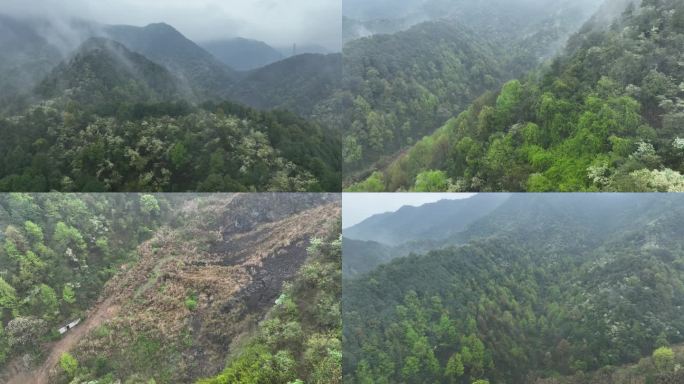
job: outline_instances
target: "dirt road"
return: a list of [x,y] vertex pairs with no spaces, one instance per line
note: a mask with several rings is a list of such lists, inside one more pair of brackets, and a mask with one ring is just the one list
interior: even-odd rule
[[6,384],[48,384],[50,370],[58,364],[61,354],[69,351],[75,347],[80,340],[92,330],[96,328],[104,322],[114,317],[119,311],[120,307],[116,305],[112,305],[112,299],[108,299],[98,305],[81,324],[70,331],[60,340],[51,345],[49,355],[42,365],[33,372],[16,372]]

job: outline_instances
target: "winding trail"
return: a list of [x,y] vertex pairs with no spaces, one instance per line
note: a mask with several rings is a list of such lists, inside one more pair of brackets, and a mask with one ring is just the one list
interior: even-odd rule
[[50,370],[58,364],[61,354],[69,351],[74,348],[81,339],[104,322],[116,316],[120,308],[118,305],[112,305],[113,299],[109,298],[96,306],[94,310],[89,315],[81,324],[70,331],[61,339],[50,346],[50,351],[48,356],[41,366],[32,372],[17,372],[6,384],[48,384]]

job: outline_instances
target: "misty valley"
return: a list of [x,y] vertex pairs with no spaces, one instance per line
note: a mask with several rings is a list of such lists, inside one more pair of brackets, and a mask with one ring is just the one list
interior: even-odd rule
[[[684,311],[684,232],[684,197],[676,194],[480,194],[464,199],[450,199],[418,206],[405,206],[395,212],[375,215],[343,231],[343,368],[345,383],[610,384],[680,383],[684,378]],[[410,205],[413,194],[402,194]],[[345,211],[354,204],[345,202]]]
[[340,191],[341,185],[340,133],[328,121],[332,107],[321,102],[338,84],[341,71],[341,54],[324,54],[325,48],[300,45],[285,53],[259,41],[241,38],[227,38],[195,43],[167,23],[155,23],[144,26],[109,25],[77,18],[57,18],[4,14],[0,4],[0,178],[0,190],[7,191],[238,191]]
[[684,120],[684,4],[679,0],[616,0],[584,1],[542,0],[452,0],[400,1],[396,7],[383,0],[365,1],[346,0],[344,20],[343,81],[346,107],[341,114],[343,126],[344,189],[352,192],[409,191],[424,192],[447,191],[489,192],[668,191],[684,191],[684,152],[681,139]]

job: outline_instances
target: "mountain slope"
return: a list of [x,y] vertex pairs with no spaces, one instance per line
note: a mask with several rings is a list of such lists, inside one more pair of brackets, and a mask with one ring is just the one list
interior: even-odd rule
[[0,164],[0,190],[25,191],[73,190],[84,191],[301,191],[340,191],[339,139],[320,126],[284,111],[262,112],[228,102],[194,107],[184,102],[136,103],[125,102],[119,105],[99,105],[94,112],[91,107],[75,103],[40,105],[12,118],[0,119],[0,130],[4,138],[0,143],[4,157]]
[[681,2],[669,0],[629,7],[616,23],[607,28],[604,19],[598,16],[569,41],[566,54],[556,59],[550,67],[527,79],[508,83],[496,94],[486,94],[464,112],[394,161],[380,177],[388,190],[413,189],[420,173],[441,170],[446,188],[465,190],[548,191],[612,190],[625,191],[653,191],[682,190],[683,155],[678,137],[682,114],[680,83],[684,82],[680,43],[684,35],[684,9]]
[[[358,30],[368,37],[350,41],[345,46],[345,90],[351,93],[345,101],[346,108],[343,114],[345,133],[345,164],[348,181],[356,180],[376,166],[381,167],[401,150],[410,146],[445,123],[450,117],[461,112],[485,91],[498,88],[503,82],[535,68],[543,61],[556,53],[570,35],[575,32],[590,15],[595,6],[593,1],[582,2],[549,0],[517,1],[437,1],[402,3],[413,10],[398,18],[379,17],[361,23],[346,19],[346,28]],[[412,21],[422,22],[400,32]],[[393,12],[402,7],[388,7]]]
[[104,27],[103,32],[105,36],[117,41],[134,51],[165,67],[181,80],[187,88],[195,92],[197,97],[201,100],[221,94],[232,84],[236,77],[235,72],[223,64],[205,50],[184,36],[170,25],[163,23],[158,23],[140,27],[117,25]]
[[247,71],[262,67],[284,58],[277,50],[263,42],[244,38],[232,38],[234,39],[219,40],[202,43],[201,46],[222,62],[232,68],[239,71]]
[[80,317],[90,308],[97,305],[97,299],[105,284],[123,264],[133,261],[133,254],[138,244],[148,239],[151,232],[170,217],[169,199],[133,194],[123,195],[27,194],[14,193],[0,195],[0,228],[4,244],[0,252],[0,268],[3,272],[0,282],[1,289],[0,322],[3,331],[0,335],[0,381],[18,383],[35,382],[22,374],[43,373],[39,368],[48,351],[62,347],[70,341],[53,343],[56,339],[57,329]]
[[177,86],[178,81],[163,67],[154,63],[143,56],[132,52],[117,42],[101,38],[91,38],[83,43],[69,59],[56,67],[37,87],[37,93],[46,99],[57,98],[63,95],[70,99],[86,105],[131,103],[147,101],[151,102],[171,99],[182,96]]
[[[265,109],[284,109],[296,112],[303,116],[318,118],[324,112],[319,110],[326,106],[322,103],[330,98],[339,87],[342,70],[342,57],[338,54],[323,55],[319,54],[302,54],[291,57],[252,71],[232,87],[228,94],[230,98],[256,108]],[[337,111],[324,111],[330,114]]]
[[[112,377],[122,380],[153,379],[158,383],[192,382],[201,377],[218,373],[224,366],[226,357],[240,349],[240,339],[248,334],[264,317],[290,281],[298,275],[301,268],[309,263],[306,250],[312,238],[323,238],[329,225],[339,214],[338,198],[332,195],[272,195],[241,194],[208,197],[200,201],[190,202],[182,209],[188,213],[181,228],[161,231],[138,249],[139,261],[122,271],[108,283],[103,297],[121,308],[119,313],[83,339],[72,352],[89,373],[80,375],[82,380]],[[64,375],[59,368],[53,371],[52,380],[63,383]]]
[[[422,255],[400,258],[357,279],[348,279],[344,281],[343,314],[345,343],[344,360],[345,380],[352,384],[366,381],[420,383],[427,381],[467,383],[486,378],[492,383],[509,383],[554,382],[551,377],[576,373],[582,383],[602,382],[600,373],[594,376],[587,373],[607,366],[635,362],[661,345],[681,342],[684,322],[680,309],[684,290],[682,227],[682,197],[674,195],[575,195],[526,194],[514,196],[482,220],[498,225],[469,240],[466,245],[435,250]],[[643,369],[640,377],[653,376],[658,371]],[[470,226],[477,232],[481,221]],[[597,381],[585,381],[595,376]]]
[[344,104],[346,108],[342,112],[342,125],[345,129],[345,165],[351,170],[379,159],[382,155],[391,153],[422,137],[444,122],[451,114],[463,108],[478,95],[506,79],[506,73],[500,64],[501,50],[461,25],[445,21],[422,23],[408,30],[391,35],[378,35],[350,42],[344,48]]

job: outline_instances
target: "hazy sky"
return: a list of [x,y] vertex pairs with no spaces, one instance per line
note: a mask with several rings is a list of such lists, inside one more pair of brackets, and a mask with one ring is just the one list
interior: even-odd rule
[[344,193],[342,200],[343,228],[351,227],[376,214],[396,211],[403,206],[418,206],[446,199],[451,200],[464,199],[475,195],[470,193]]
[[63,19],[73,17],[86,19],[108,24],[126,24],[142,26],[153,22],[165,22],[172,25],[188,37],[196,41],[238,36],[261,40],[275,46],[290,46],[294,43],[321,45],[331,50],[339,50],[341,43],[341,0],[335,0],[76,0],[0,0],[0,12],[15,15],[44,16]]

